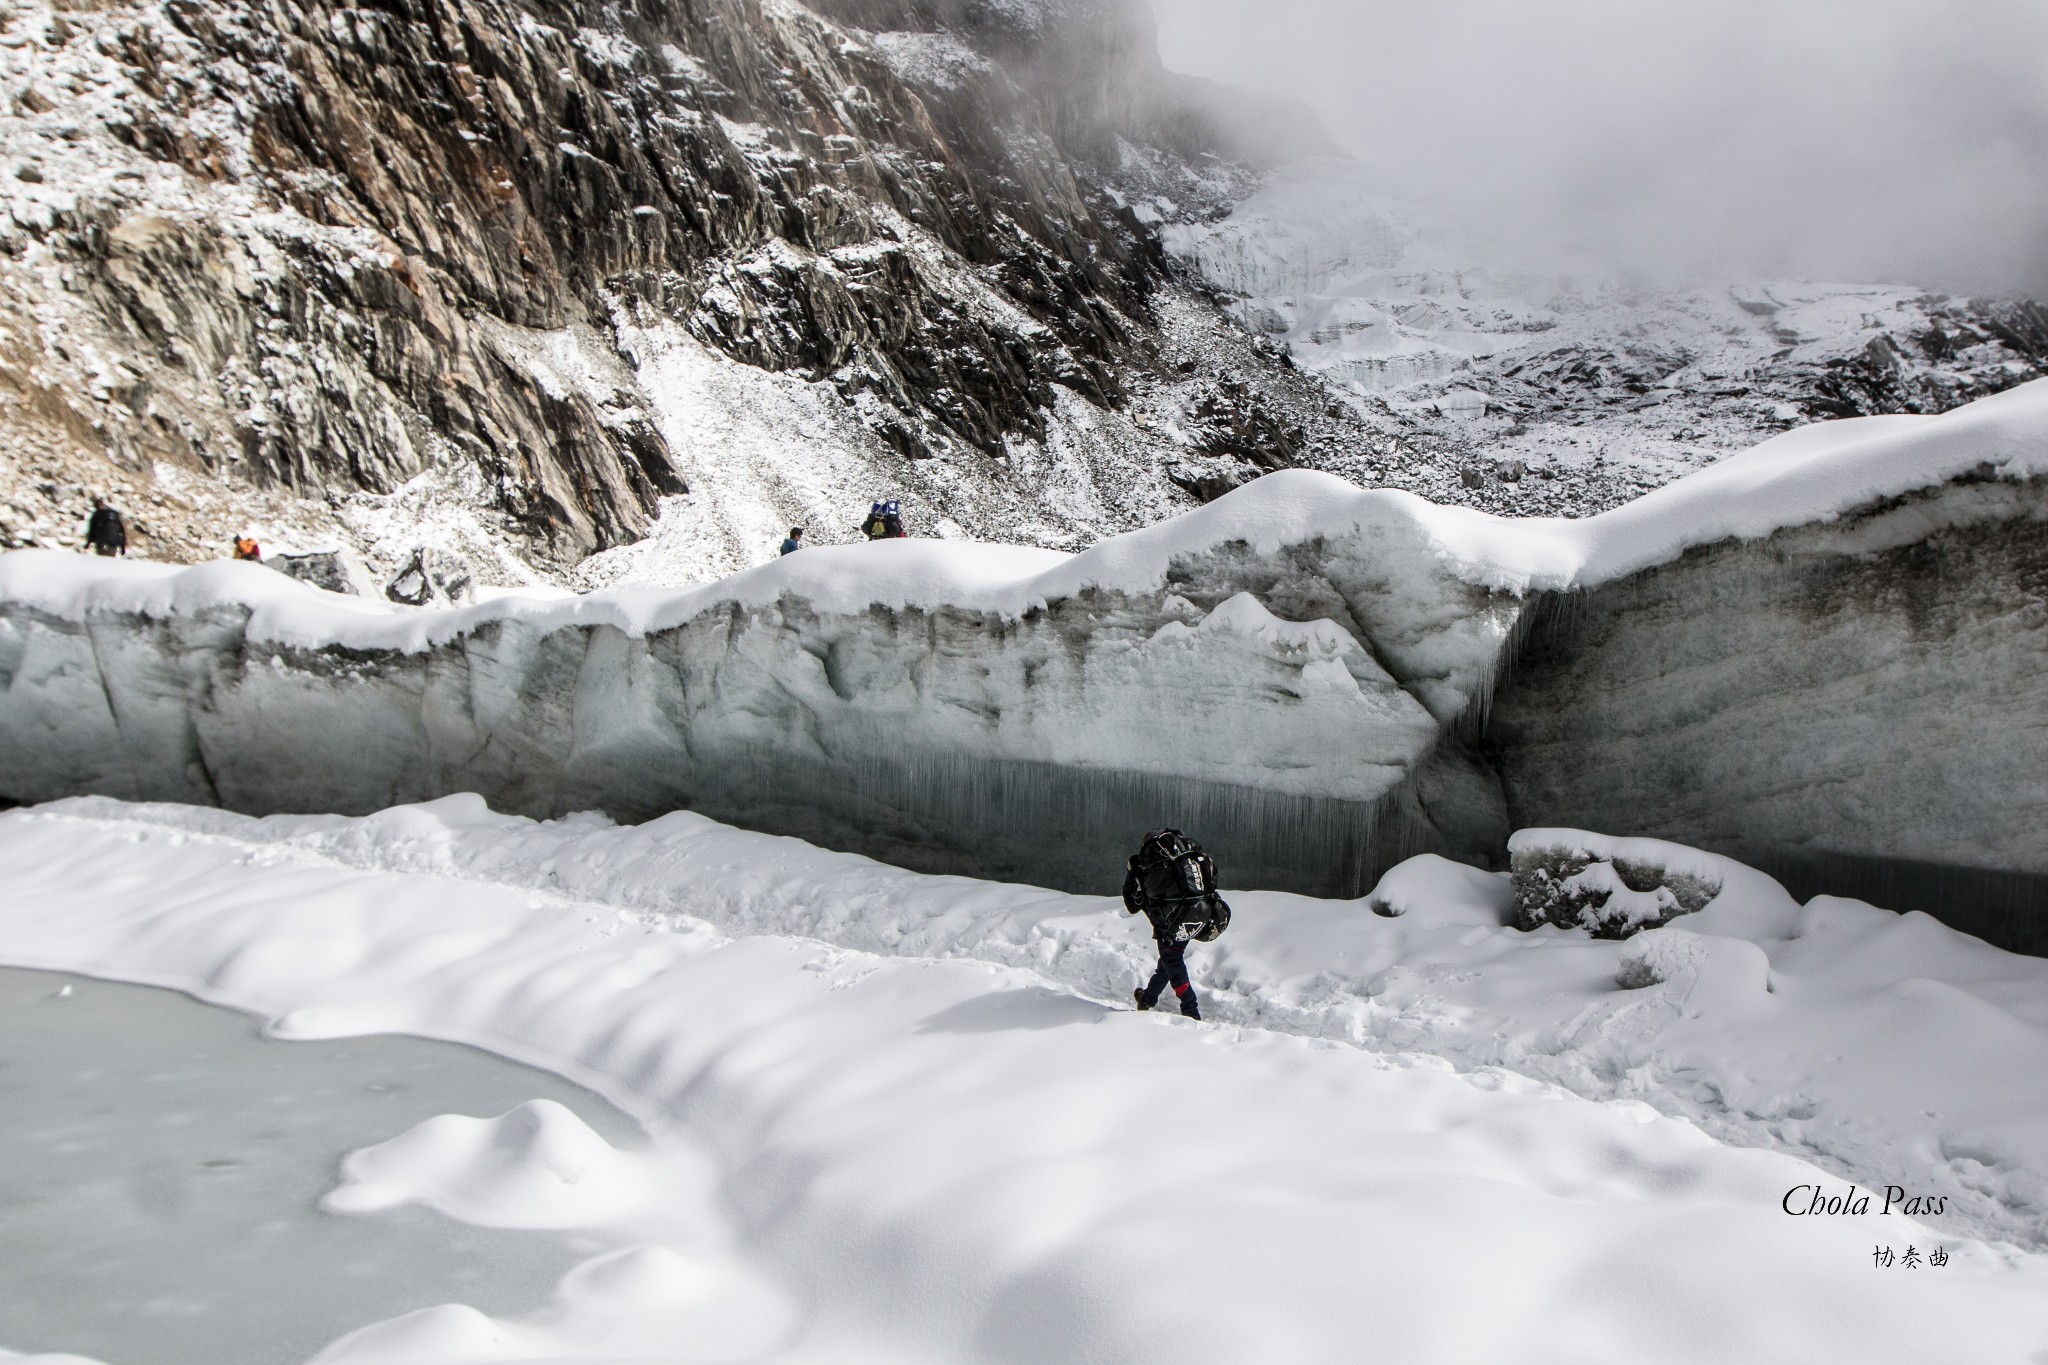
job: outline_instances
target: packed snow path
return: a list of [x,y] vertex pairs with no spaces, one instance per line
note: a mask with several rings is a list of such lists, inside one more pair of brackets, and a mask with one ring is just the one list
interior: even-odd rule
[[[1096,976],[1113,997],[1129,982],[1139,937],[1101,900],[911,874],[678,815],[631,831],[584,818],[540,827],[457,799],[372,817],[251,820],[211,811],[82,801],[0,817],[0,855],[13,874],[0,907],[0,960],[173,985],[269,1016],[285,1038],[393,1031],[470,1041],[597,1086],[668,1136],[686,1164],[711,1151],[736,1239],[690,1241],[652,1215],[583,1210],[608,1249],[566,1282],[559,1303],[513,1323],[451,1306],[363,1332],[329,1350],[326,1361],[617,1359],[1045,1361],[1142,1358],[1166,1342],[1180,1361],[2029,1360],[2048,1335],[2048,1262],[1892,1214],[1788,1217],[1780,1205],[1795,1187],[1842,1183],[1780,1153],[1730,1148],[1636,1104],[1594,1104],[1495,1068],[1462,1075],[1440,1062],[1245,1026],[1289,980],[1285,950],[1330,966],[1383,933],[1488,945],[1511,967],[1510,932],[1477,921],[1482,886],[1461,898],[1442,864],[1409,864],[1400,921],[1284,896],[1246,896],[1210,978],[1223,1024],[1109,1010],[1054,983]],[[421,1169],[453,1149],[414,1135],[353,1172],[471,1218],[531,1216],[536,1197],[480,1207],[445,1197],[473,1173]],[[1690,997],[1739,992],[1743,942],[1727,931],[1766,918],[1757,904],[1702,927]],[[1810,932],[1882,937],[1873,910],[1838,905],[1807,911]],[[1589,977],[1596,947],[1567,934],[1522,939]],[[1872,1250],[1943,1247],[1946,1266],[1878,1269]],[[2007,1035],[1990,1041],[2005,1082],[2040,1070]],[[1523,964],[1497,978],[1536,999],[1557,986]],[[1987,997],[2002,989],[1997,969],[1949,943]],[[611,1160],[571,1132],[555,1144],[603,1175]],[[1924,919],[1885,917],[1892,932],[1943,932]],[[1449,887],[1446,922],[1429,931],[1428,905]],[[1924,982],[1900,1000],[1937,998],[1960,987]],[[980,950],[1030,966],[944,958]],[[1994,1103],[2039,1113],[2009,1088]]]

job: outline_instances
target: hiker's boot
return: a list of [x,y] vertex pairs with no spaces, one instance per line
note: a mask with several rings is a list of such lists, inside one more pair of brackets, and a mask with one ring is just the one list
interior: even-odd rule
[[1181,1013],[1185,1017],[1199,1021],[1201,1016],[1196,996],[1191,988],[1184,988],[1179,992]]
[[1156,998],[1148,998],[1143,988],[1135,988],[1133,993],[1136,1009],[1141,1012],[1152,1010],[1156,1003]]

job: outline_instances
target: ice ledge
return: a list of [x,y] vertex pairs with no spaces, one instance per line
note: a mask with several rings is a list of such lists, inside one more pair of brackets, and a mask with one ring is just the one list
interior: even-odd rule
[[1448,580],[1510,595],[1599,586],[1722,541],[1756,539],[1968,477],[2022,480],[2048,473],[2048,381],[2036,381],[1935,417],[1889,416],[1821,423],[1795,430],[1607,513],[1581,520],[1501,518],[1384,489],[1362,490],[1332,475],[1296,470],[1270,474],[1203,508],[1071,555],[1025,547],[924,540],[814,548],[696,588],[604,591],[553,603],[512,596],[461,609],[411,610],[324,594],[254,566],[222,563],[180,568],[32,550],[0,554],[0,598],[74,622],[98,611],[164,618],[232,604],[250,609],[249,638],[290,645],[419,652],[513,615],[540,629],[603,624],[639,637],[722,607],[758,608],[793,599],[828,614],[949,607],[1013,620],[1045,605],[1093,592],[1150,597],[1167,589],[1177,564],[1241,545],[1258,558],[1320,543],[1349,545],[1378,563],[1392,587]]

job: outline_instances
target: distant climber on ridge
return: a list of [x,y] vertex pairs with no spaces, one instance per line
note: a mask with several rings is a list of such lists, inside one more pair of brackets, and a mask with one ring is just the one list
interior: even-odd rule
[[108,557],[119,555],[125,557],[127,545],[124,521],[120,513],[106,503],[104,498],[95,495],[86,535],[86,544],[98,555]]
[[802,539],[804,532],[804,527],[792,527],[788,536],[780,545],[780,554],[785,556],[803,548]]
[[261,552],[258,543],[252,536],[243,535],[235,538],[233,546],[233,559],[240,561],[261,562]]
[[1230,922],[1230,907],[1216,892],[1216,867],[1198,844],[1176,829],[1154,829],[1145,835],[1139,851],[1128,862],[1122,896],[1127,913],[1147,916],[1158,948],[1159,962],[1149,982],[1133,991],[1138,1010],[1152,1010],[1165,986],[1172,984],[1184,1016],[1200,1020],[1199,1004],[1188,976],[1184,953],[1189,940],[1211,942],[1222,934]]
[[873,503],[868,517],[861,526],[862,533],[871,541],[876,540],[908,537],[901,516],[900,502],[892,499]]

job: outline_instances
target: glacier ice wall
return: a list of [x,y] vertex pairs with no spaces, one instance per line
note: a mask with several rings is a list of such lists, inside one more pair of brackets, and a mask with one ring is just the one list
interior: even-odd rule
[[1487,737],[1516,825],[1553,824],[1684,840],[1765,868],[1799,892],[1858,895],[1895,908],[1921,908],[2004,945],[2048,953],[2048,484],[1967,477],[1935,489],[1882,500],[1853,515],[1756,539],[1695,548],[1674,562],[1536,603],[1525,643],[1495,704]]
[[1358,894],[1381,868],[1420,850],[1497,866],[1511,825],[1566,826],[1722,849],[1814,889],[1932,910],[2010,946],[2037,942],[2048,907],[2048,384],[2039,382],[1935,418],[1891,417],[1804,428],[1594,519],[1508,521],[1298,470],[1271,474],[1206,507],[1078,554],[926,540],[814,549],[705,586],[423,612],[331,596],[246,564],[174,569],[29,551],[0,557],[0,796],[24,802],[77,793],[199,801],[244,811],[363,811],[464,790],[529,816],[596,808],[630,820],[677,808],[928,869],[1106,891],[1143,828],[1169,822],[1193,831],[1220,856],[1231,884]]
[[[1507,835],[1497,785],[1450,727],[1461,693],[1427,650],[1393,630],[1377,645],[1315,554],[1254,558],[1239,550],[1178,563],[1170,584],[1145,595],[1092,590],[1011,615],[950,606],[828,610],[793,595],[753,606],[728,600],[647,632],[507,611],[416,650],[263,639],[252,605],[221,598],[190,610],[51,612],[13,599],[0,605],[0,794],[24,802],[82,791],[213,804],[237,810],[362,812],[468,789],[499,808],[544,817],[592,807],[630,821],[684,806],[735,823],[876,854],[903,865],[1102,891],[1146,827],[1169,822],[1200,831],[1237,883],[1358,895],[1391,862],[1426,849],[1484,861]],[[1474,677],[1506,635],[1517,600],[1462,588],[1467,626]],[[1370,587],[1352,599],[1371,617]]]

